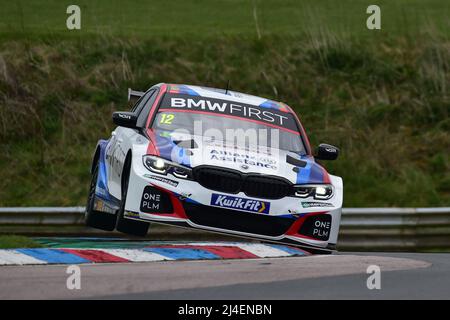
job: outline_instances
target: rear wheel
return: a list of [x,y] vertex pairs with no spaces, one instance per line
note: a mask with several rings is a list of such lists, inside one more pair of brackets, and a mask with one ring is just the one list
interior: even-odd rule
[[122,177],[122,187],[121,185],[122,193],[121,204],[118,213],[116,227],[117,231],[118,231],[131,235],[142,237],[147,234],[150,223],[124,218],[125,205],[128,189],[129,180],[131,163],[131,158],[127,158],[124,167]]
[[95,200],[95,191],[97,183],[98,175],[98,162],[97,162],[93,171],[89,191],[88,200],[85,213],[85,221],[86,225],[95,228],[103,230],[110,231],[114,230],[115,225],[116,221],[116,215],[99,211],[94,210]]

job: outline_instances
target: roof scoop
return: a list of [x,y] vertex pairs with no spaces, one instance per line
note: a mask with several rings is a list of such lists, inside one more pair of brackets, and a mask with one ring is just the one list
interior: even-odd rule
[[304,161],[293,157],[289,155],[286,155],[286,162],[293,165],[297,167],[305,167],[307,163]]

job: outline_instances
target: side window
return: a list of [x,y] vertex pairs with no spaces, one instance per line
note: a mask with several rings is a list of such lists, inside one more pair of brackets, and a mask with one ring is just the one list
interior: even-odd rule
[[137,121],[137,126],[140,127],[144,127],[146,124],[147,118],[151,108],[153,105],[158,95],[158,90],[156,89],[154,90],[149,91],[150,95],[148,97],[142,104],[138,110],[139,114]]

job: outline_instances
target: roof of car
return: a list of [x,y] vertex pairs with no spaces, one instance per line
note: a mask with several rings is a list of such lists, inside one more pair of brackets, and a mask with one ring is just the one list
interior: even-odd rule
[[234,91],[223,89],[190,85],[182,84],[167,84],[167,92],[172,93],[187,94],[187,95],[207,97],[210,98],[221,99],[243,103],[258,106],[262,108],[266,108],[273,109],[285,112],[291,112],[290,107],[283,103],[256,96]]

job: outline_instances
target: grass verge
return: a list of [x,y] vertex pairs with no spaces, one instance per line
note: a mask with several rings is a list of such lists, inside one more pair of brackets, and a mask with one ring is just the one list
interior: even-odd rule
[[28,237],[16,235],[3,235],[1,236],[0,237],[0,249],[5,249],[26,248],[39,248],[43,247],[43,245],[39,243]]

